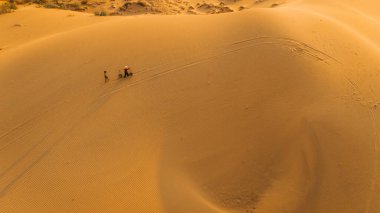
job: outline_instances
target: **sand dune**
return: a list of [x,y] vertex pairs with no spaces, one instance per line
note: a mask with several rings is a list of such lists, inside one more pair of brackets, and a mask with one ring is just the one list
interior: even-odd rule
[[[376,2],[306,0],[282,2],[261,2],[270,6],[255,7],[239,12],[205,16],[156,16],[98,17],[84,13],[27,7],[0,17],[0,212],[380,212],[379,165],[380,78],[379,74],[380,18],[376,10],[380,5]],[[128,63],[135,75],[129,79],[117,79],[118,71]],[[111,81],[104,83],[103,70],[108,70]]]
[[[132,15],[154,14],[158,15],[192,14],[190,15],[209,14],[214,14],[234,12],[252,8],[273,8],[286,3],[285,1],[271,0],[210,0],[206,1],[202,0],[113,0],[109,1],[97,0],[45,0],[41,1],[17,0],[18,6],[21,7],[33,3],[38,7],[62,9],[92,13],[99,16]],[[8,10],[13,7],[7,6]],[[3,5],[1,0],[0,1],[0,6]]]

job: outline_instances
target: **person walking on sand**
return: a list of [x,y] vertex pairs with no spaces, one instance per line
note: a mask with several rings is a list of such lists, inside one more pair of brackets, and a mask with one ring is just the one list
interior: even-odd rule
[[127,66],[125,66],[124,69],[124,78],[131,76],[130,75],[130,73],[128,71],[131,69]]
[[104,75],[105,81],[106,84],[109,80],[108,76],[107,75],[107,71],[104,71]]

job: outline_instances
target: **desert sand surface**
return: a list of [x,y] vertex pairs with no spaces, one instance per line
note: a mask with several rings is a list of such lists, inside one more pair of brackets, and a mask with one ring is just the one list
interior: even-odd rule
[[[0,15],[0,212],[380,212],[380,159],[379,155],[380,113],[380,27],[379,2],[374,0],[366,1],[289,0],[282,2],[260,2],[265,5],[234,12],[211,15],[153,15],[98,17],[88,13],[39,8],[33,6],[23,7],[11,13]],[[117,79],[118,72],[125,65],[130,66],[135,75],[127,79]],[[103,70],[107,70],[111,81],[104,83]]]

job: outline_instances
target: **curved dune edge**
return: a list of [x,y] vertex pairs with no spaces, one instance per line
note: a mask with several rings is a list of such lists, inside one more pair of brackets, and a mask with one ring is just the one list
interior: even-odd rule
[[[105,1],[87,0],[83,1],[75,0],[65,0],[61,1],[45,0],[47,1],[33,2],[36,7],[55,8],[90,13],[99,16],[117,16],[140,15],[205,15],[237,12],[253,8],[274,8],[280,6],[288,2],[281,0],[213,0],[206,1],[200,0],[121,0]],[[17,2],[17,8],[28,7],[32,2],[21,0]]]
[[[198,16],[120,17],[103,20],[83,14],[67,17],[68,11],[29,9],[0,17],[1,26],[0,45],[7,47],[0,51],[0,96],[2,100],[0,110],[0,197],[0,211],[87,211],[96,212],[129,210],[135,212],[376,212],[379,208],[379,126],[378,98],[379,86],[379,67],[375,59],[379,57],[379,33],[372,27],[380,22],[371,8],[379,4],[373,1],[363,6],[353,2],[337,3],[306,1],[292,3],[276,9],[258,9],[214,16]],[[117,70],[126,63],[134,69],[135,76],[127,80],[115,80]],[[44,15],[16,29],[10,27],[12,22],[42,11]],[[109,70],[112,80],[104,85],[101,73],[103,69]],[[351,9],[337,12],[342,4]],[[60,26],[54,25],[55,20],[64,20]],[[38,27],[44,22],[47,27],[42,30]],[[30,32],[33,37],[26,37],[23,32]],[[73,17],[76,21],[65,21]]]

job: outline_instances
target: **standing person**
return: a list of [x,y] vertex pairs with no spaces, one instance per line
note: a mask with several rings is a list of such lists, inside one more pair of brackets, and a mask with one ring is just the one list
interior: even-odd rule
[[107,71],[104,71],[104,75],[105,81],[106,84],[109,80],[108,76],[107,75]]
[[124,78],[128,77],[130,74],[128,71],[131,69],[127,66],[125,66],[124,69]]

